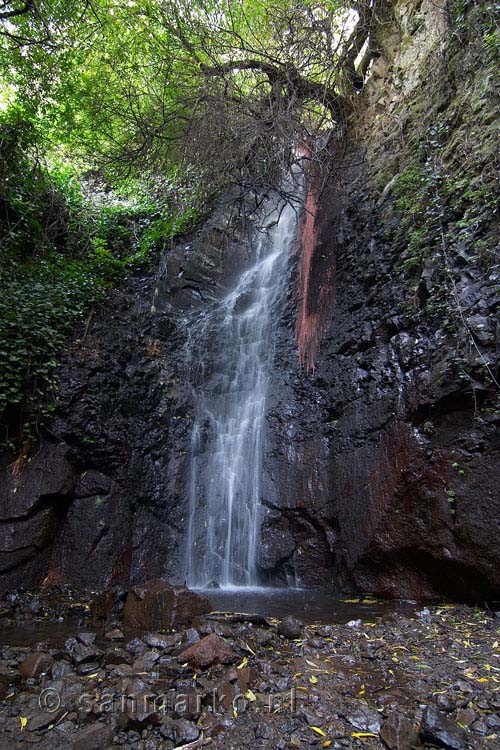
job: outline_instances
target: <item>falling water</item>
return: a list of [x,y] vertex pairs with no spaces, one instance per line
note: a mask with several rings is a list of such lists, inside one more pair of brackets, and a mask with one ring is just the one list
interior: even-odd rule
[[[205,358],[216,365],[208,373],[204,365],[194,385],[196,411],[191,440],[190,501],[186,562],[186,583],[192,587],[203,587],[217,584],[223,588],[258,585],[257,557],[259,530],[259,511],[267,397],[273,368],[275,331],[279,308],[286,295],[290,250],[297,230],[297,203],[274,198],[267,201],[265,220],[266,230],[254,230],[252,242],[253,265],[243,271],[232,291],[195,325],[190,347],[198,352],[199,362]],[[296,183],[303,180],[297,169]],[[295,184],[296,194],[302,187]]]

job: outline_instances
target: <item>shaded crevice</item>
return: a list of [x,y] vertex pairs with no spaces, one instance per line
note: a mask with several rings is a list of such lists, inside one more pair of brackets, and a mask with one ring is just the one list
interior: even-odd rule
[[383,577],[384,572],[389,575],[396,574],[401,577],[408,574],[421,581],[422,589],[427,591],[427,599],[430,591],[435,592],[436,599],[443,597],[456,601],[474,604],[498,601],[498,589],[474,567],[455,559],[447,559],[435,556],[429,551],[409,547],[404,549],[399,549],[386,553],[380,552],[361,559],[352,572],[357,579],[361,573],[368,581],[376,576]]
[[64,511],[71,504],[72,498],[66,495],[54,494],[41,495],[26,513],[18,516],[5,517],[0,520],[0,526],[25,522],[30,520],[40,513],[47,509],[53,509],[59,516],[59,510],[63,505]]
[[169,289],[169,293],[175,295],[183,291],[191,291],[197,295],[201,301],[205,302],[209,302],[208,298],[205,296],[199,287],[192,284],[187,284],[185,285]]
[[464,390],[456,390],[441,397],[441,398],[420,405],[408,412],[408,418],[413,424],[419,426],[428,419],[445,416],[454,412],[473,412],[484,403],[488,396],[488,392],[484,387],[478,388],[471,387],[470,389]]
[[335,554],[330,546],[330,541],[328,537],[328,527],[336,535],[340,533],[340,524],[336,518],[328,519],[318,519],[313,516],[308,509],[304,507],[290,508],[283,508],[267,500],[263,500],[261,504],[276,512],[293,524],[301,521],[313,527],[316,532],[321,535],[333,555]]

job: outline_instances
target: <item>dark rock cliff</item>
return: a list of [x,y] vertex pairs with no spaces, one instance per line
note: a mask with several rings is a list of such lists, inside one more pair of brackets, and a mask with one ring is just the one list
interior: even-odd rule
[[[283,583],[291,577],[307,586],[341,585],[390,597],[480,599],[500,599],[498,373],[500,273],[498,267],[498,87],[484,39],[488,28],[487,4],[476,4],[470,12],[480,14],[465,24],[431,2],[397,2],[378,42],[380,47],[367,88],[357,98],[348,142],[337,147],[335,176],[320,197],[315,228],[316,244],[308,266],[307,299],[297,300],[297,282],[293,279],[278,332],[275,379],[269,408],[263,491],[263,518],[259,562],[264,580]],[[157,278],[132,279],[125,290],[116,292],[67,355],[62,372],[57,415],[41,445],[17,474],[6,468],[0,473],[0,589],[36,585],[45,579],[93,588],[163,576],[182,582],[186,525],[187,469],[192,406],[183,353],[192,312],[208,305],[230,284],[246,255],[246,230],[241,217],[221,208],[195,236],[177,244]],[[319,343],[314,370],[299,364],[296,339],[297,306],[315,324]]]
[[[354,125],[330,191],[322,196],[316,221],[317,247],[311,262],[307,304],[310,320],[329,321],[312,374],[296,369],[289,335],[283,332],[277,364],[280,381],[271,413],[272,452],[267,462],[267,494],[264,500],[271,508],[263,533],[274,565],[282,551],[275,537],[289,537],[288,559],[304,583],[315,585],[331,579],[388,597],[483,599],[499,597],[500,548],[498,541],[500,494],[498,486],[499,433],[498,320],[499,283],[498,208],[498,88],[485,40],[491,22],[487,4],[476,4],[463,20],[429,3],[398,2],[383,34],[368,86],[355,105]],[[321,306],[326,268],[335,267],[330,296],[336,300],[326,312]],[[295,313],[287,311],[289,327]]]

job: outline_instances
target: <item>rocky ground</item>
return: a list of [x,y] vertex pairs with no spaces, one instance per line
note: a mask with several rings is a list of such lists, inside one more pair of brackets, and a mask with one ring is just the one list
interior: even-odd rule
[[[373,621],[357,619],[344,624],[304,624],[290,616],[280,621],[258,615],[197,614],[192,621],[153,633],[129,629],[130,620],[144,615],[143,603],[153,601],[143,589],[135,589],[133,599],[125,598],[76,599],[68,590],[56,589],[43,595],[13,594],[4,598],[0,612],[2,628],[0,655],[0,748],[29,748],[72,750],[99,750],[119,746],[141,750],[208,747],[224,749],[349,748],[404,750],[421,747],[468,748],[498,748],[500,733],[500,621],[494,612],[453,605],[416,608],[414,617],[392,612]],[[155,606],[147,608],[153,625],[158,624],[160,594],[155,593]],[[204,610],[203,602],[198,600],[194,609]]]

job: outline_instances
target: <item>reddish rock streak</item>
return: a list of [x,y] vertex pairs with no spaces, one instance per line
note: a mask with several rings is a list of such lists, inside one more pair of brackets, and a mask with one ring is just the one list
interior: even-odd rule
[[[335,269],[333,260],[317,252],[321,244],[318,240],[319,225],[318,218],[318,197],[314,180],[309,174],[305,213],[300,230],[298,243],[300,259],[297,289],[298,307],[295,331],[301,365],[305,364],[309,370],[315,371],[315,360],[321,335],[325,327],[335,297],[334,276]],[[299,152],[301,156],[307,157],[310,152],[304,145]]]
[[296,324],[296,336],[298,347],[300,365],[305,364],[309,369],[314,370],[315,364],[315,358],[318,342],[318,328],[319,316],[317,312],[308,310],[311,262],[315,251],[317,237],[315,224],[317,209],[317,201],[314,187],[309,184],[306,202],[306,210],[300,233],[300,261],[298,283],[298,291],[299,301]]

